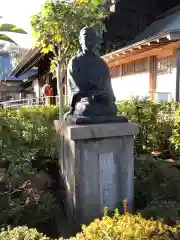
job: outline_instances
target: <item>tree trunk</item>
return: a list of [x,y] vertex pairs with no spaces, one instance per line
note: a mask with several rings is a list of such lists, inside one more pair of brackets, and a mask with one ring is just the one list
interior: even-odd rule
[[64,117],[64,103],[63,88],[63,70],[61,66],[59,65],[61,64],[58,64],[56,73],[57,81],[57,88],[59,100],[59,120],[61,120],[62,121]]

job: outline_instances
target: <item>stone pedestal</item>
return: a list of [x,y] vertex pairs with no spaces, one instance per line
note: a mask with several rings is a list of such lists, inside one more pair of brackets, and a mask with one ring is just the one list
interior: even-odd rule
[[59,144],[60,154],[60,160],[59,162],[66,185],[66,203],[69,220],[73,225],[86,224],[94,219],[103,215],[104,206],[108,206],[108,210],[112,210],[117,207],[123,200],[127,200],[129,210],[133,209],[134,175],[134,166],[133,137],[138,131],[138,125],[133,123],[111,123],[107,124],[81,125],[68,126],[65,124],[62,125],[59,121],[55,121],[56,130],[59,136],[61,136]]

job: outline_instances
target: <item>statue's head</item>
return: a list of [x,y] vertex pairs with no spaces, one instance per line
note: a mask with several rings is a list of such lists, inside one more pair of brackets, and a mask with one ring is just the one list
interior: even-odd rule
[[92,51],[93,51],[99,42],[99,38],[95,29],[91,27],[84,27],[80,32],[79,40],[82,50],[87,51],[87,50]]

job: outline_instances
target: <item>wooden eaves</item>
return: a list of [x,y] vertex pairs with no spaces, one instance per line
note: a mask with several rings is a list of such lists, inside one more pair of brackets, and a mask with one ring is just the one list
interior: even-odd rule
[[41,48],[39,47],[33,47],[35,48],[31,48],[22,58],[18,64],[12,71],[9,75],[9,76],[13,76],[17,77],[23,74],[34,67],[42,57],[44,55],[41,51]]
[[172,52],[174,48],[180,47],[180,31],[176,31],[178,32],[163,33],[165,34],[158,35],[136,43],[120,49],[110,53],[103,56],[102,57],[108,64],[109,67],[115,67],[121,64],[123,64],[139,59],[146,57],[156,56],[161,54],[166,51],[167,52],[169,51],[170,55]]

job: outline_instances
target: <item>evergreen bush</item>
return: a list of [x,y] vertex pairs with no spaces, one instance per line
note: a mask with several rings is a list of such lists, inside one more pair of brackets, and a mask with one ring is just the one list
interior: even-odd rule
[[0,197],[0,226],[3,227],[8,225],[15,226],[27,224],[30,227],[36,227],[43,230],[56,227],[56,218],[61,216],[61,212],[60,205],[57,199],[57,192],[52,192],[52,186],[54,183],[54,172],[50,173],[50,169],[55,168],[55,171],[58,172],[58,162],[56,150],[56,139],[55,130],[53,126],[53,119],[57,119],[58,115],[58,107],[45,107],[41,107],[27,108],[23,107],[17,110],[13,109],[1,109],[0,112]]
[[118,105],[118,113],[127,116],[130,122],[134,122],[139,124],[139,133],[135,139],[135,150],[137,154],[150,153],[153,151],[158,151],[171,150],[170,138],[172,134],[172,130],[174,126],[175,108],[175,103],[155,103],[151,101],[146,99],[142,100],[136,99],[132,99],[134,100],[120,102]]
[[[128,214],[124,215],[120,215],[116,209],[114,217],[110,217],[106,215],[101,219],[97,219],[88,226],[82,226],[82,232],[78,233],[75,238],[74,236],[68,240],[138,240],[146,240],[144,239],[153,240],[180,240],[180,229],[178,223],[176,226],[172,227],[164,224],[160,221],[147,220],[139,215],[134,215]],[[39,233],[34,229],[29,229],[26,227],[17,227],[12,229],[3,229],[0,234],[0,240],[23,240],[21,239],[27,240],[31,239],[32,240],[53,240]],[[63,240],[63,238],[59,238],[58,240]]]

